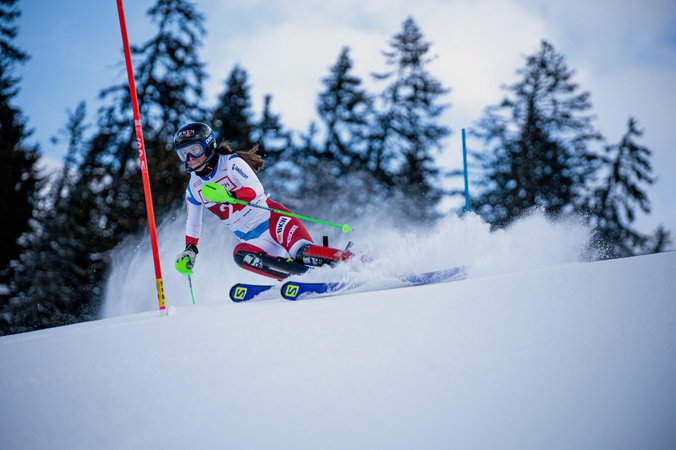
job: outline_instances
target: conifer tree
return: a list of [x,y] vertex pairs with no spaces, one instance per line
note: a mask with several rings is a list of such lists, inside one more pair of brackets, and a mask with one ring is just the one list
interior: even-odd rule
[[300,134],[300,142],[294,142],[292,147],[286,151],[286,158],[277,163],[276,174],[280,179],[275,181],[279,193],[284,199],[284,204],[292,209],[304,210],[311,205],[315,208],[319,205],[318,200],[326,195],[327,184],[333,187],[334,183],[321,179],[330,175],[321,160],[321,151],[317,143],[319,132],[317,124],[311,121],[306,132]]
[[[369,161],[369,141],[375,120],[374,99],[362,86],[362,80],[352,73],[353,65],[349,48],[345,47],[341,51],[335,64],[331,67],[328,75],[322,79],[324,88],[319,94],[317,102],[317,112],[323,128],[323,136],[317,145],[304,144],[302,156],[308,167],[303,178],[304,184],[303,190],[311,195],[315,204],[326,204],[332,206],[324,212],[335,216],[344,216],[348,214],[359,216],[368,202],[383,198],[383,190],[371,175]],[[339,197],[341,201],[332,201]]]
[[[19,108],[15,107],[12,103],[19,90],[20,79],[14,75],[15,68],[28,59],[28,55],[14,44],[18,31],[15,22],[20,15],[16,0],[6,0],[0,3],[0,210],[2,214],[0,225],[0,286],[8,284],[9,278],[9,262],[19,257],[20,247],[18,241],[21,235],[29,230],[29,224],[36,199],[37,186],[39,182],[36,166],[39,155],[37,146],[29,144],[27,140],[31,133],[26,126],[26,119]],[[0,300],[3,296],[4,289],[0,289]]]
[[260,152],[265,158],[265,163],[266,167],[274,167],[286,154],[292,146],[291,133],[286,131],[279,114],[274,113],[272,109],[272,96],[268,94],[264,96],[263,109],[260,119],[254,123],[252,134],[252,141],[259,145]]
[[254,145],[252,141],[253,122],[253,114],[251,110],[250,88],[248,84],[248,73],[237,64],[232,70],[227,78],[225,90],[221,95],[213,114],[212,127],[220,139],[228,141],[232,148],[237,151],[250,149]]
[[[24,314],[27,324],[15,323],[16,326],[44,327],[94,318],[102,299],[105,280],[110,264],[108,252],[126,237],[141,231],[147,224],[144,197],[128,85],[126,81],[102,91],[100,97],[106,104],[98,110],[96,130],[79,146],[83,153],[77,158],[76,177],[71,178],[66,189],[60,192],[65,228],[59,231],[50,230],[50,235],[60,232],[59,250],[67,264],[52,264],[48,279],[55,286],[65,286],[62,290],[44,290],[45,284],[40,281],[33,286],[19,285],[28,278],[17,279],[16,305],[25,311],[31,308],[41,314]],[[160,217],[184,200],[185,178],[184,169],[173,149],[173,134],[185,121],[204,118],[204,109],[200,103],[205,75],[197,50],[205,33],[203,25],[204,18],[188,0],[158,0],[147,13],[158,26],[158,33],[142,46],[132,48],[150,177],[156,216]],[[37,249],[46,242],[37,235],[33,247]],[[68,286],[76,286],[77,292],[72,292]]]
[[373,121],[373,101],[369,94],[363,89],[361,79],[352,74],[353,63],[349,54],[349,48],[345,47],[341,52],[335,65],[331,67],[329,75],[322,80],[324,88],[319,95],[317,105],[317,111],[325,129],[324,141],[321,147],[322,157],[334,163],[336,175],[341,176],[346,173],[355,172],[367,169],[369,130]]
[[259,146],[259,152],[264,158],[265,163],[263,171],[258,174],[265,187],[267,192],[291,207],[290,199],[298,194],[298,181],[302,174],[296,163],[301,155],[292,140],[291,132],[286,131],[279,114],[274,113],[272,109],[272,95],[264,95],[263,110],[259,119],[255,122],[252,131],[252,141]]
[[591,221],[596,231],[597,245],[605,250],[604,257],[625,257],[649,251],[655,252],[664,250],[669,241],[668,233],[663,229],[658,229],[654,237],[645,235],[633,228],[636,217],[637,209],[645,213],[650,213],[650,202],[645,189],[654,183],[656,179],[652,176],[651,151],[637,142],[644,132],[639,129],[637,120],[632,117],[628,120],[626,132],[618,144],[605,146],[606,153],[602,158],[605,175],[600,184],[593,192],[590,202]]
[[226,80],[226,88],[219,98],[219,102],[215,108],[212,121],[213,127],[219,137],[229,142],[232,148],[236,150],[247,150],[258,145],[257,152],[265,158],[265,169],[258,175],[265,183],[267,191],[283,197],[292,191],[287,186],[294,181],[287,179],[291,175],[287,168],[293,165],[293,148],[290,135],[284,129],[279,115],[272,112],[272,95],[265,95],[260,119],[256,120],[252,111],[250,88],[248,81],[248,74],[245,69],[236,64]]
[[666,251],[670,248],[673,243],[670,231],[666,229],[663,225],[659,225],[656,229],[653,234],[643,246],[644,252],[648,254],[652,253],[656,253]]
[[[155,213],[160,218],[183,201],[185,178],[183,166],[173,151],[173,134],[188,120],[203,120],[205,113],[201,100],[203,92],[204,66],[197,53],[204,35],[204,17],[188,0],[158,0],[147,12],[158,28],[157,34],[140,46],[132,48],[138,94]],[[92,141],[92,159],[104,165],[103,178],[96,168],[82,167],[95,178],[94,183],[104,187],[104,202],[101,206],[102,221],[110,230],[114,243],[130,233],[138,232],[147,225],[145,205],[128,85],[125,78],[123,82],[102,91],[101,100],[111,102],[99,110],[98,134]]]
[[93,249],[88,238],[87,224],[89,219],[87,205],[80,196],[75,194],[79,176],[75,169],[77,159],[81,157],[84,150],[86,128],[84,124],[86,113],[85,105],[83,101],[69,117],[67,127],[60,133],[68,146],[63,168],[53,175],[45,193],[38,204],[31,229],[21,240],[22,252],[13,269],[10,301],[2,316],[6,332],[22,332],[57,325],[62,325],[95,318],[97,310],[90,302],[92,281],[97,269],[96,263],[90,256]]
[[449,105],[439,103],[442,97],[449,92],[427,69],[432,59],[428,54],[432,45],[425,40],[423,34],[413,18],[407,18],[403,24],[402,30],[391,38],[389,50],[383,53],[391,70],[387,73],[375,75],[376,79],[387,83],[380,97],[377,125],[370,141],[370,168],[375,177],[388,188],[401,205],[415,203],[416,209],[405,208],[402,212],[417,220],[428,220],[437,217],[438,203],[445,193],[440,184],[441,173],[436,163],[434,153],[442,149],[442,140],[450,134],[450,128],[439,124],[439,117]]
[[525,66],[516,72],[522,76],[520,81],[504,88],[508,93],[499,105],[488,107],[474,134],[485,142],[484,152],[476,155],[485,177],[479,183],[483,190],[475,201],[476,208],[486,220],[496,226],[505,226],[532,207],[540,206],[549,214],[571,213],[579,209],[598,166],[596,157],[589,146],[601,137],[592,124],[590,96],[588,92],[580,92],[579,87],[573,80],[574,72],[567,67],[564,57],[548,42],[543,41],[537,53],[527,57]]

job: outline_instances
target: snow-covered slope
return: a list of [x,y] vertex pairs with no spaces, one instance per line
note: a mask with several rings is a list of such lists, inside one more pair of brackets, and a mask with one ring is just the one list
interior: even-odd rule
[[487,449],[676,449],[676,252],[663,254],[486,276],[445,284],[293,302],[274,300],[238,305],[225,302],[180,306],[174,316],[149,312],[0,338],[0,449]]

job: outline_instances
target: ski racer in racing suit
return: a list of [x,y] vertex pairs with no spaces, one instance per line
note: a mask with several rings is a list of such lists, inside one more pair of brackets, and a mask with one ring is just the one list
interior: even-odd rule
[[[241,242],[232,250],[235,261],[240,267],[259,274],[278,279],[305,272],[308,266],[318,266],[346,260],[353,256],[350,252],[316,245],[305,226],[298,218],[286,216],[270,210],[290,211],[282,205],[268,198],[256,173],[263,168],[263,159],[255,153],[256,147],[248,151],[234,152],[226,142],[217,147],[215,135],[209,126],[203,123],[195,122],[186,125],[177,131],[174,140],[176,151],[190,175],[186,193],[187,216],[185,241],[186,247],[176,258],[176,270],[185,275],[191,275],[198,252],[197,246],[201,235],[203,210],[207,209],[224,221]],[[227,201],[234,199],[250,203],[246,205]]]

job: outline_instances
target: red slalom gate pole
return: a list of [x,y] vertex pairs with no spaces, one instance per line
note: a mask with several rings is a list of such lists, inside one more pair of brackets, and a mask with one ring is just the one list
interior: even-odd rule
[[133,110],[136,137],[142,175],[146,206],[154,264],[159,308],[161,312],[166,312],[166,304],[160,263],[156,229],[148,169],[138,102],[133,69],[122,0],[117,0],[117,6],[122,37],[131,98]]

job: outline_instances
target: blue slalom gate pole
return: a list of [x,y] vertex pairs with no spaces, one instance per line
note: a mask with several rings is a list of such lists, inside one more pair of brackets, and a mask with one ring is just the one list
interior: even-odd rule
[[462,139],[463,161],[464,177],[465,199],[465,209],[467,212],[471,212],[471,207],[469,191],[468,174],[467,158],[466,139],[466,133],[464,127],[462,130]]

